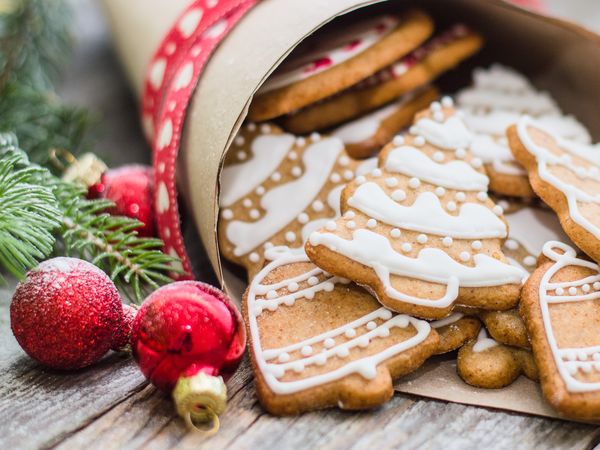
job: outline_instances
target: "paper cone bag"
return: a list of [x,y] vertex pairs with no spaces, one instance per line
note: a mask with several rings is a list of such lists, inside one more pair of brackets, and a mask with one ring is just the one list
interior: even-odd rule
[[[215,51],[202,74],[187,112],[177,171],[180,192],[186,201],[215,272],[233,298],[239,301],[246,286],[245,281],[224,268],[219,257],[217,238],[219,175],[225,154],[245,116],[253,95],[270,74],[301,41],[337,17],[348,13],[367,16],[387,11],[399,11],[413,4],[430,12],[439,28],[457,21],[464,22],[485,36],[486,43],[476,63],[484,65],[497,61],[512,66],[528,75],[539,88],[549,90],[564,111],[574,115],[586,125],[596,141],[600,136],[600,37],[572,23],[536,14],[500,0],[413,1],[303,0],[263,0],[247,13]],[[139,94],[148,64],[156,47],[189,1],[185,0],[105,0],[105,8],[111,24],[116,47],[134,90]],[[556,413],[544,402],[537,384],[522,377],[510,386],[500,390],[486,390],[469,387],[457,377],[454,361],[437,359],[428,363],[408,379],[400,380],[396,387],[400,391],[446,400],[554,417]]]

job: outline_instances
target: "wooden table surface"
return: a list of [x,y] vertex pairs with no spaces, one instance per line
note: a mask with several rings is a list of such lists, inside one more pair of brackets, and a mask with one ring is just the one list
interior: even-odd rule
[[[218,435],[208,440],[187,432],[181,420],[177,418],[170,398],[146,383],[132,360],[113,353],[93,367],[74,373],[60,373],[44,369],[27,357],[18,346],[10,331],[8,308],[14,284],[0,291],[0,449],[56,448],[61,449],[96,449],[247,448],[309,449],[320,448],[437,448],[452,449],[481,448],[550,448],[581,449],[594,448],[600,440],[600,431],[597,427],[424,399],[397,393],[389,403],[374,411],[351,413],[334,410],[281,419],[267,415],[257,402],[247,359],[229,382],[229,405],[222,419],[222,427]],[[133,161],[148,162],[149,156],[137,122],[136,106],[111,48],[105,24],[97,4],[90,0],[72,0],[77,12],[75,27],[78,35],[77,49],[61,93],[66,100],[92,108],[101,114],[100,141],[96,150],[113,166]],[[600,28],[600,5],[593,0],[547,1],[552,11],[582,20],[588,26]],[[210,269],[199,251],[194,260],[204,281],[215,281]]]

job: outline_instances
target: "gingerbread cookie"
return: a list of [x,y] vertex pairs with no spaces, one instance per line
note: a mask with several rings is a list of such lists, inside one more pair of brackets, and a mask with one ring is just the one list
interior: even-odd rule
[[442,103],[434,102],[429,109],[418,115],[408,134],[395,138],[380,154],[379,167],[366,176],[360,176],[348,184],[342,194],[342,218],[327,223],[325,227],[311,234],[305,248],[309,257],[317,266],[367,287],[383,305],[395,311],[429,319],[438,319],[448,316],[456,303],[493,310],[508,309],[517,303],[523,275],[522,270],[509,264],[500,249],[508,231],[500,208],[490,200],[487,193],[488,180],[483,171],[481,161],[471,156],[467,150],[471,137],[461,120],[455,115],[450,98],[443,98]]
[[454,312],[447,317],[436,321],[430,322],[431,327],[436,330],[439,336],[439,344],[435,354],[444,354],[455,350],[461,347],[467,342],[475,338],[481,327],[481,323],[476,317],[468,316],[459,312]]
[[473,154],[483,160],[490,180],[490,190],[500,194],[521,197],[530,197],[534,196],[525,171],[512,155],[507,142],[506,131],[509,126],[517,122],[523,113],[537,117],[540,122],[562,136],[582,142],[590,142],[590,136],[586,129],[573,116],[564,116],[554,100],[549,93],[536,90],[525,76],[510,68],[495,63],[488,69],[476,69],[473,74],[473,86],[460,91],[457,95],[457,103],[464,115],[464,121],[474,135],[470,148]]
[[468,384],[478,387],[489,389],[502,388],[512,383],[522,374],[537,382],[539,378],[539,373],[531,352],[526,350],[501,344],[487,335],[485,328],[481,328],[477,338],[460,348],[457,359],[457,371],[460,377]]
[[577,258],[575,249],[563,243],[551,241],[545,244],[543,253],[546,258],[531,276],[523,288],[520,309],[528,330],[536,363],[539,368],[542,388],[545,397],[552,406],[566,416],[583,419],[600,419],[600,302],[600,267],[592,262]]
[[345,91],[330,98],[308,106],[283,118],[282,122],[285,128],[295,133],[302,134],[331,127],[360,116],[431,82],[478,51],[482,44],[482,39],[480,35],[472,31],[462,24],[456,24],[404,57]]
[[421,44],[433,32],[433,24],[431,18],[421,10],[412,10],[400,15],[385,15],[361,21],[349,26],[338,27],[327,33],[318,33],[302,45],[300,49],[275,71],[257,92],[248,112],[248,120],[259,121],[268,120],[291,112],[336,93],[353,85],[392,63]]
[[344,409],[362,409],[374,407],[388,400],[393,394],[392,380],[417,368],[438,349],[438,335],[427,322],[404,315],[398,315],[384,308],[363,289],[346,280],[327,273],[312,264],[301,249],[294,250],[280,247],[270,249],[266,255],[273,260],[253,279],[244,296],[244,313],[248,330],[250,351],[260,403],[270,412],[279,415],[296,414],[305,411],[334,406]]
[[528,117],[524,117],[519,120],[518,124],[510,127],[508,133],[511,149],[515,157],[528,171],[530,183],[537,195],[557,213],[564,231],[575,244],[595,260],[600,260],[600,183],[599,179],[600,169],[600,152],[597,147],[579,143],[561,138],[538,122]]
[[426,107],[439,96],[437,89],[433,87],[429,87],[422,90],[405,94],[398,100],[377,110],[343,125],[332,132],[333,136],[340,138],[344,143],[348,154],[355,158],[361,158],[369,156],[389,142],[395,134],[410,124],[416,113]]
[[242,128],[227,155],[221,175],[221,187],[219,201],[221,210],[218,228],[220,248],[224,257],[247,268],[251,277],[264,265],[264,249],[274,245],[286,245],[292,247],[301,247],[309,233],[327,220],[339,216],[339,196],[345,183],[354,178],[357,167],[362,164],[368,169],[370,163],[360,163],[352,159],[345,153],[343,144],[339,139],[314,134],[309,137],[297,138],[270,124],[258,125],[251,123]]

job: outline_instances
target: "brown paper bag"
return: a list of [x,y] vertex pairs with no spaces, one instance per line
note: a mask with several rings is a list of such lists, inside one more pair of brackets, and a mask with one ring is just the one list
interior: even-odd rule
[[[514,67],[528,75],[537,86],[549,90],[565,112],[575,115],[585,124],[596,139],[600,137],[600,86],[600,36],[571,23],[525,11],[500,0],[413,1],[407,0],[264,0],[247,14],[214,53],[199,82],[188,112],[178,166],[180,189],[192,213],[196,226],[214,270],[231,296],[239,301],[246,284],[221,265],[216,234],[218,211],[219,175],[224,155],[244,118],[252,96],[269,75],[302,40],[336,17],[348,13],[364,15],[376,14],[384,10],[394,11],[416,4],[432,14],[439,28],[454,21],[463,21],[486,36],[486,44],[477,63],[484,64],[497,61]],[[399,381],[395,386],[398,391],[444,400],[552,417],[560,417],[544,402],[538,385],[522,376],[509,387],[499,390],[478,389],[467,385],[456,375],[455,360],[432,359],[414,374]],[[160,40],[189,0],[104,0],[117,48],[133,87],[139,95],[146,66]]]

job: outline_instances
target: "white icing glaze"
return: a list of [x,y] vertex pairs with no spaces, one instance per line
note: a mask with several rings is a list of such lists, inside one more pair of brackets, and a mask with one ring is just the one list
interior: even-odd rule
[[399,24],[399,19],[391,15],[385,15],[366,20],[364,20],[356,24],[320,36],[316,48],[308,49],[305,53],[289,59],[279,68],[269,78],[258,91],[258,95],[280,88],[284,87],[322,72],[351,58],[366,50],[376,43],[394,29]]
[[[578,202],[600,204],[600,195],[593,195],[574,185],[567,182],[555,175],[549,170],[550,166],[558,165],[566,168],[586,178],[598,179],[600,160],[600,152],[596,147],[577,143],[563,139],[541,126],[534,120],[524,115],[519,121],[517,127],[519,138],[528,152],[535,156],[537,163],[537,171],[540,178],[562,192],[567,199],[570,218],[598,238],[600,239],[600,228],[585,217],[579,210]],[[528,127],[535,127],[542,130],[553,138],[559,147],[570,153],[574,154],[591,162],[594,170],[576,166],[570,159],[565,159],[564,155],[559,157],[546,148],[535,144],[529,135]]]
[[472,348],[473,352],[479,353],[499,345],[497,341],[489,337],[484,327],[482,327],[479,332],[478,336],[475,343]]
[[263,217],[253,222],[231,221],[226,228],[226,235],[229,241],[235,245],[234,253],[240,256],[247,253],[275,234],[293,220],[313,202],[323,185],[327,180],[339,154],[343,149],[343,144],[338,138],[327,138],[312,144],[305,150],[302,157],[305,169],[301,177],[272,189],[263,195],[260,200],[260,206],[264,209],[265,213]]
[[341,139],[346,144],[354,144],[363,142],[373,137],[381,126],[382,122],[400,109],[409,101],[414,97],[414,94],[410,93],[403,96],[397,101],[376,110],[357,119],[347,123],[334,130],[332,135]]
[[453,150],[459,148],[468,148],[471,142],[472,136],[462,120],[456,116],[451,116],[442,122],[436,121],[425,117],[418,120],[411,128],[411,133],[419,135],[427,141],[435,146],[448,150]]
[[419,232],[464,239],[500,238],[505,237],[507,232],[505,223],[488,208],[477,203],[463,203],[457,215],[450,215],[445,211],[436,195],[431,192],[423,192],[419,194],[411,206],[403,206],[392,200],[375,182],[368,182],[359,186],[348,200],[348,205],[359,210],[369,216],[395,227]]
[[289,134],[279,134],[275,135],[258,135],[251,144],[252,158],[244,162],[231,165],[224,168],[221,173],[221,187],[219,201],[221,207],[228,207],[247,195],[268,178],[282,162],[294,143],[294,137]]
[[[267,257],[273,261],[262,269],[252,282],[248,290],[247,303],[249,314],[248,318],[252,345],[257,364],[269,388],[276,394],[290,394],[338,380],[354,372],[368,379],[373,379],[377,374],[377,366],[384,361],[423,342],[430,335],[431,327],[427,322],[404,315],[396,315],[384,308],[380,308],[340,327],[281,348],[263,349],[257,319],[264,309],[274,310],[282,304],[288,306],[301,299],[311,299],[319,292],[333,290],[336,283],[348,282],[339,278],[328,276],[323,282],[315,281],[316,276],[323,276],[323,272],[316,267],[303,274],[269,285],[262,284],[265,277],[275,269],[284,265],[309,261],[302,249],[291,251],[283,247],[269,250]],[[300,379],[289,381],[280,380],[287,370],[302,374],[306,366],[325,364],[328,358],[344,358],[349,356],[352,349],[356,347],[368,347],[372,340],[389,336],[391,327],[405,328],[410,325],[415,328],[416,333],[406,340],[390,346],[378,353],[343,364],[335,369]],[[293,283],[300,283],[308,280],[308,286],[283,296],[278,296],[276,291]],[[299,352],[302,357],[290,362],[290,353]],[[313,347],[321,343],[325,349],[315,354]],[[368,331],[356,337],[356,330],[364,326]],[[270,299],[256,297],[268,295],[269,292],[276,292]],[[376,320],[382,321],[378,326]],[[336,339],[342,341],[336,344]]]
[[475,86],[485,89],[489,89],[494,91],[513,92],[517,92],[532,89],[532,86],[527,78],[513,69],[495,62],[487,69],[478,68],[474,70],[473,77]]
[[302,241],[306,242],[309,237],[311,233],[321,228],[325,227],[328,222],[340,216],[341,215],[340,206],[340,197],[345,185],[343,184],[332,189],[328,195],[327,202],[331,209],[333,209],[335,214],[334,216],[328,218],[318,219],[308,222],[302,229],[301,236],[302,234]]
[[430,322],[430,326],[435,329],[436,329],[455,323],[464,317],[464,314],[456,312],[455,312],[446,317],[446,318]]
[[[393,249],[387,237],[363,229],[354,231],[352,240],[347,240],[330,233],[313,233],[310,237],[310,243],[314,246],[323,245],[374,270],[383,286],[387,295],[394,299],[417,305],[436,307],[447,307],[457,298],[459,287],[479,287],[518,283],[522,281],[522,273],[519,269],[483,254],[475,254],[473,258],[474,266],[466,266],[456,261],[442,250],[435,248],[423,248],[416,258],[407,257],[400,254]],[[391,286],[390,275],[402,276],[447,285],[446,293],[439,299],[424,299],[407,295]]]
[[[550,281],[558,271],[567,266],[580,266],[590,269],[595,272],[600,272],[600,267],[594,263],[577,258],[575,249],[563,243],[556,241],[549,241],[544,245],[543,254],[555,262],[544,274],[540,282],[539,293],[540,306],[547,340],[558,371],[568,391],[576,393],[596,391],[600,390],[600,382],[587,382],[579,380],[574,376],[579,370],[588,373],[594,370],[598,372],[600,368],[597,363],[600,356],[600,346],[596,346],[577,348],[560,348],[555,337],[548,305],[559,303],[592,301],[600,299],[600,284],[596,284],[600,279],[600,273],[577,280],[557,283]],[[575,294],[559,295],[558,292],[568,289],[576,287]],[[591,293],[590,284],[595,285]],[[582,294],[576,294],[580,291],[576,288],[581,288]],[[586,290],[582,287],[587,285]]]
[[453,160],[447,163],[438,163],[432,160],[424,153],[414,147],[406,146],[401,146],[390,151],[385,162],[385,169],[390,172],[403,174],[411,177],[415,177],[429,183],[434,184],[448,188],[469,191],[476,191],[487,190],[489,179],[483,174],[474,169],[472,166],[462,161]]

